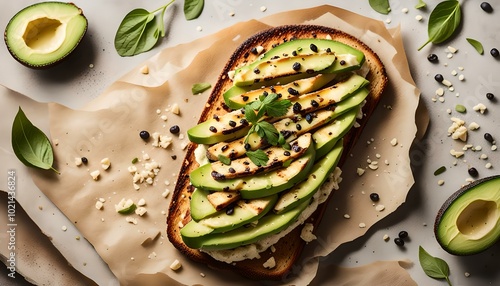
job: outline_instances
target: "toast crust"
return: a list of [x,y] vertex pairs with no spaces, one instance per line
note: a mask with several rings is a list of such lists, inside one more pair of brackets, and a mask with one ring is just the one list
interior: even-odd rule
[[[360,135],[364,126],[377,105],[387,84],[388,80],[384,65],[376,54],[365,44],[351,35],[336,29],[315,25],[285,25],[261,31],[245,41],[236,49],[223,69],[207,101],[207,105],[202,112],[199,122],[212,118],[214,114],[220,115],[227,112],[227,108],[224,103],[223,93],[232,86],[232,81],[227,77],[228,72],[248,62],[251,62],[259,56],[251,53],[251,49],[257,46],[262,46],[266,52],[275,45],[295,39],[306,38],[325,38],[329,36],[333,40],[347,44],[363,52],[370,70],[366,77],[370,82],[369,87],[370,93],[363,108],[365,116],[357,122],[362,126],[352,129],[344,138],[344,151],[338,166],[341,167],[351,149]],[[261,258],[237,262],[230,264],[216,260],[207,254],[195,249],[191,249],[184,244],[180,235],[180,225],[184,225],[190,220],[189,211],[190,198],[194,189],[189,182],[189,175],[191,171],[198,167],[194,154],[197,144],[191,143],[188,147],[172,197],[167,220],[167,234],[171,243],[185,255],[195,261],[206,264],[210,267],[220,270],[231,270],[251,279],[264,280],[284,280],[303,250],[305,243],[300,237],[301,227],[298,227],[288,234],[285,239],[280,239],[278,243],[274,245],[276,249],[272,254],[270,250],[261,253]],[[329,201],[320,205],[316,211],[307,221],[316,227],[320,222]],[[263,263],[272,256],[276,259],[276,267],[269,269],[263,268]]]

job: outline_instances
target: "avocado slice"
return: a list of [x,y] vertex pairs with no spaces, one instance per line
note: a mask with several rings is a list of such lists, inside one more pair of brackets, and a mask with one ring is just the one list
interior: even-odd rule
[[331,173],[335,168],[341,157],[343,149],[343,139],[341,138],[336,144],[333,149],[328,152],[325,156],[315,163],[307,179],[299,183],[289,190],[282,192],[273,209],[274,212],[278,214],[285,212],[310,199],[326,180]]
[[4,39],[8,49],[11,54],[16,60],[25,65],[32,68],[45,68],[53,65],[59,62],[65,58],[77,47],[87,30],[88,22],[81,9],[72,3],[54,2],[41,2],[27,7],[18,12],[8,23],[4,35]]
[[248,103],[256,100],[263,95],[272,93],[281,94],[281,99],[289,99],[305,93],[311,92],[320,88],[334,79],[338,75],[334,74],[318,74],[318,75],[301,79],[285,84],[272,86],[262,87],[255,89],[251,86],[242,87],[234,86],[227,90],[224,94],[224,99],[227,106],[232,109],[236,109],[243,108]]
[[313,133],[313,141],[315,142],[316,154],[317,154],[316,158],[321,158],[330,151],[345,134],[349,131],[356,121],[356,117],[358,113],[360,108],[358,107],[352,109],[338,117],[336,120],[327,125],[320,128]]
[[180,231],[185,233],[190,232],[190,236],[182,237],[185,244],[192,248],[210,250],[217,250],[232,249],[241,246],[257,242],[263,238],[280,232],[296,221],[302,212],[309,204],[310,199],[284,213],[278,214],[271,212],[259,219],[257,224],[246,227],[240,227],[231,231],[220,233],[210,233],[207,226],[198,227],[189,223]]
[[214,144],[223,141],[230,141],[244,136],[248,133],[250,126],[246,120],[242,108],[223,115],[215,117],[200,123],[188,130],[187,134],[190,141],[200,144]]
[[312,142],[310,133],[306,133],[290,143],[290,150],[286,150],[281,146],[273,146],[263,150],[268,157],[266,165],[258,166],[247,157],[243,157],[232,161],[227,165],[219,161],[214,162],[211,164],[212,170],[211,175],[216,180],[222,180],[243,177],[253,175],[264,172],[284,166],[286,162],[290,162],[304,154],[311,145]]
[[296,39],[281,44],[269,50],[257,60],[245,66],[236,69],[234,76],[237,77],[239,73],[245,73],[252,72],[256,66],[263,62],[276,58],[288,57],[305,55],[318,52],[330,52],[336,54],[337,60],[327,69],[323,71],[326,73],[334,73],[350,71],[360,69],[365,60],[365,56],[361,51],[340,42],[326,39]]
[[252,84],[269,80],[297,74],[310,74],[314,72],[323,71],[332,65],[336,59],[336,54],[329,52],[322,53],[315,53],[298,56],[273,58],[263,61],[258,61],[252,64],[252,69],[242,69],[237,71],[232,79],[235,86],[247,86]]
[[447,199],[438,212],[434,227],[435,236],[442,248],[451,254],[458,255],[469,255],[478,253],[484,251],[500,239],[500,174],[492,177],[483,178],[461,188]]
[[215,214],[218,210],[210,202],[207,197],[210,193],[210,191],[205,190],[197,188],[196,187],[191,196],[190,205],[190,215],[193,220],[198,221],[210,215]]
[[291,187],[295,184],[305,179],[314,164],[315,152],[314,148],[308,148],[304,155],[291,163],[288,167],[284,167],[279,169],[245,178],[240,178],[228,179],[219,181],[214,179],[211,175],[211,164],[204,165],[192,171],[190,175],[191,184],[197,188],[204,189],[210,191],[239,191],[243,199],[251,199],[265,197],[282,191]]

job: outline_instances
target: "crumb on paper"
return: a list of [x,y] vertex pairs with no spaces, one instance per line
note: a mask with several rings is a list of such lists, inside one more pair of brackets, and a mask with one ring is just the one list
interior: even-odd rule
[[265,6],[261,6],[260,9],[261,12],[263,12],[267,11],[267,7]]
[[81,157],[75,157],[74,162],[76,166],[81,166],[83,162],[82,161]]
[[97,181],[98,180],[100,175],[100,171],[98,170],[94,170],[96,171],[92,171],[90,174],[90,175],[94,181]]
[[307,243],[312,241],[316,239],[318,237],[312,233],[313,231],[314,225],[310,223],[307,223],[303,226],[300,237]]
[[175,271],[179,270],[182,266],[181,262],[178,260],[176,259],[171,263],[170,268],[171,270]]
[[62,231],[67,231],[67,226],[63,225],[61,228]]
[[486,112],[487,108],[484,104],[480,103],[476,105],[473,108],[473,110],[482,113],[480,114],[484,114]]
[[362,168],[357,168],[357,174],[358,176],[362,176],[365,172],[366,171]]
[[398,142],[397,138],[393,138],[390,142],[390,143],[392,146],[396,146],[398,143]]
[[271,269],[275,267],[276,266],[276,262],[274,257],[270,257],[267,261],[263,263],[263,267],[269,269]]
[[385,206],[381,204],[380,204],[375,207],[376,211],[381,212],[384,210],[385,210]]
[[97,202],[96,200],[95,207],[96,209],[101,210],[102,210],[104,205],[103,202],[102,202],[98,200]]
[[101,163],[101,167],[105,170],[109,169],[109,168],[111,165],[110,159],[106,157],[107,158],[103,158],[100,163]]
[[140,69],[140,73],[145,75],[149,74],[149,67],[146,65],[142,66]]
[[438,180],[438,185],[440,186],[444,185],[445,181],[441,179],[442,180]]
[[388,234],[384,234],[383,238],[384,242],[385,240],[386,242],[390,240],[390,236]]
[[366,226],[366,224],[362,222],[363,223],[359,223],[358,227],[359,225],[359,228],[365,228]]

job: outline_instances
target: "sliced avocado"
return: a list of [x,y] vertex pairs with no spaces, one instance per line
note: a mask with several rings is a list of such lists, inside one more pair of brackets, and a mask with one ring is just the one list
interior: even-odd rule
[[304,73],[311,73],[325,70],[333,64],[336,59],[336,55],[330,52],[324,52],[322,53],[315,53],[298,56],[272,58],[265,61],[259,61],[252,64],[252,69],[242,69],[237,71],[232,79],[235,86],[246,86],[276,78]]
[[242,198],[247,199],[251,199],[265,197],[282,191],[291,187],[296,183],[305,179],[314,164],[315,152],[314,148],[308,148],[304,155],[291,163],[288,167],[285,167],[265,173],[259,174],[246,178],[236,178],[219,181],[214,179],[211,175],[211,168],[210,164],[204,165],[192,171],[190,175],[191,184],[197,188],[204,189],[210,191],[240,191]]
[[281,214],[276,214],[271,212],[259,219],[257,224],[246,227],[242,227],[223,233],[213,233],[207,232],[208,227],[203,226],[199,228],[192,226],[188,223],[180,232],[190,232],[190,237],[182,237],[185,244],[192,248],[201,248],[207,250],[217,250],[232,249],[244,245],[254,243],[266,237],[280,232],[295,222],[305,208],[309,205],[309,201],[307,201]]
[[324,72],[332,73],[333,72],[345,72],[359,69],[365,61],[365,57],[362,52],[348,45],[336,41],[325,39],[296,39],[281,44],[268,51],[261,57],[257,60],[247,65],[235,70],[235,77],[237,77],[239,73],[253,71],[256,65],[262,62],[265,62],[273,58],[280,57],[288,57],[298,55],[304,55],[316,52],[334,52],[338,59]]
[[313,133],[313,139],[315,143],[317,158],[320,158],[329,152],[345,134],[349,131],[356,121],[356,117],[359,111],[359,108],[353,108],[340,116],[326,126],[320,128]]
[[195,143],[202,144],[214,144],[223,141],[230,141],[242,137],[247,134],[250,127],[244,116],[244,111],[240,109],[241,110],[236,110],[218,117],[212,118],[196,125],[188,130],[187,133],[189,140]]
[[315,76],[297,80],[286,84],[263,87],[255,89],[252,86],[246,87],[233,86],[224,93],[225,104],[232,109],[236,109],[243,108],[248,103],[256,100],[263,95],[272,93],[281,94],[281,99],[289,99],[305,93],[311,92],[320,88],[334,79],[338,75],[334,74],[319,74]]
[[290,162],[304,154],[311,145],[312,142],[310,133],[306,133],[290,143],[291,148],[288,150],[281,146],[273,146],[263,150],[269,158],[266,165],[258,166],[247,157],[243,157],[238,159],[232,160],[229,165],[227,165],[219,161],[213,162],[211,165],[212,170],[211,174],[214,179],[219,180],[229,179],[243,177],[253,175],[264,172],[284,166],[286,162]]
[[448,198],[438,212],[435,223],[434,228],[436,239],[443,249],[452,254],[459,255],[469,255],[478,253],[484,251],[500,239],[500,175],[484,178],[463,187]]
[[214,214],[218,211],[210,202],[207,197],[210,193],[210,191],[205,190],[197,188],[196,187],[191,196],[190,205],[190,215],[193,220],[198,221],[210,215]]
[[17,13],[9,22],[4,33],[4,37],[8,50],[16,60],[25,65],[32,68],[45,68],[53,65],[59,62],[68,56],[78,45],[86,32],[88,23],[86,18],[83,14],[82,10],[72,3],[54,2],[41,2],[27,7]]
[[315,163],[307,179],[299,183],[289,190],[282,192],[274,207],[274,212],[279,214],[285,212],[310,199],[326,180],[331,173],[335,168],[342,154],[343,148],[343,139],[339,139],[332,150],[329,151],[325,156]]

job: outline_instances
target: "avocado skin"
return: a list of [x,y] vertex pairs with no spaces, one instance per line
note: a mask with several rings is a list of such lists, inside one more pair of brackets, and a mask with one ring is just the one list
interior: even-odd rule
[[[450,248],[443,239],[441,232],[441,227],[445,227],[443,218],[447,211],[451,209],[459,198],[475,190],[479,187],[485,184],[493,184],[497,187],[496,192],[500,192],[500,175],[497,175],[488,177],[477,180],[461,188],[450,196],[443,204],[437,214],[434,225],[434,232],[436,239],[442,248],[449,253],[455,255],[460,256],[473,255],[484,251],[496,243],[500,238],[500,231],[497,231],[497,237],[489,242],[483,243],[479,241],[475,242],[476,246],[472,249],[462,250],[454,248]],[[497,205],[500,205],[500,201],[496,201]]]
[[[70,55],[78,47],[86,33],[88,29],[88,20],[84,14],[82,9],[75,4],[71,2],[63,2],[47,1],[33,4],[28,6],[21,10],[12,17],[9,21],[4,32],[4,39],[7,49],[13,58],[20,63],[25,66],[30,68],[39,70],[48,69],[60,63]],[[33,8],[41,7],[52,4],[57,5],[70,5],[74,7],[79,10],[79,16],[82,17],[85,22],[85,27],[81,33],[78,40],[74,46],[67,53],[60,57],[52,61],[39,65],[31,63],[25,60],[18,56],[14,48],[9,45],[8,37],[9,37],[8,29],[11,24],[17,16],[21,15],[25,10]]]

